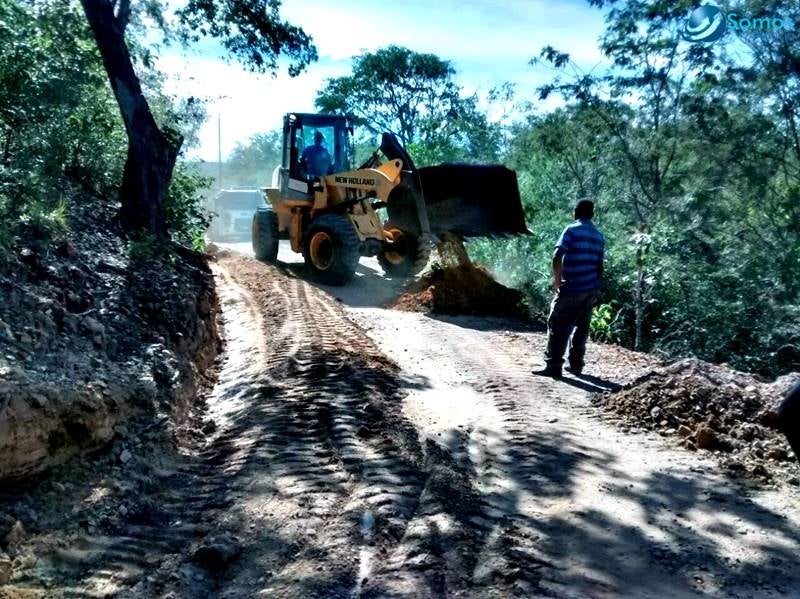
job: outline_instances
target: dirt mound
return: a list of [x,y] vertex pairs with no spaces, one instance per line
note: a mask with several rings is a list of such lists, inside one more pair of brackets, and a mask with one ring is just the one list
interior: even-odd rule
[[530,314],[523,302],[522,294],[517,290],[506,287],[495,280],[489,271],[473,263],[469,256],[461,238],[446,233],[441,235],[436,245],[438,260],[434,262],[430,271],[424,275],[389,306],[401,310],[456,315],[470,315],[512,317],[529,320]]
[[749,375],[697,360],[687,359],[654,370],[619,391],[603,394],[597,399],[603,406],[632,425],[646,428],[667,436],[677,436],[686,448],[716,451],[729,471],[762,479],[771,479],[776,475],[800,483],[800,469],[783,435],[776,429],[777,407],[795,375],[791,375],[768,385]]
[[495,280],[487,270],[473,264],[461,264],[454,266],[434,265],[432,269],[395,300],[391,307],[402,310],[451,314],[484,315],[523,318],[529,318],[528,312],[522,300],[522,294],[517,290],[506,287]]

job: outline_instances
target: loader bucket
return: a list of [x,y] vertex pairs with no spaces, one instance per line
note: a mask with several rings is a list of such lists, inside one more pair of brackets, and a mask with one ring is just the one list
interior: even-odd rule
[[515,172],[504,167],[493,165],[443,164],[418,169],[414,172],[404,174],[403,180],[390,196],[387,208],[390,220],[402,228],[419,234],[422,228],[420,223],[424,218],[417,214],[416,194],[420,193],[423,198],[431,233],[436,236],[446,232],[464,237],[492,237],[530,233],[527,229]]

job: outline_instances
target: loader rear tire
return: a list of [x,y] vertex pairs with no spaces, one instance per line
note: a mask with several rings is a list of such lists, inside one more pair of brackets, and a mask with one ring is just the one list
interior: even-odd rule
[[387,222],[383,229],[390,230],[397,239],[396,249],[386,250],[378,254],[377,258],[384,272],[389,276],[404,277],[412,276],[420,273],[428,263],[430,255],[430,247],[417,236]]
[[305,262],[311,273],[319,282],[330,285],[343,285],[354,276],[360,256],[359,248],[360,241],[352,223],[346,217],[330,213],[326,213],[315,218],[309,226],[304,236],[303,247],[303,255]]
[[268,207],[259,207],[254,214],[252,224],[252,246],[255,257],[260,261],[275,264],[277,261],[279,236],[278,227],[278,219],[276,214]]

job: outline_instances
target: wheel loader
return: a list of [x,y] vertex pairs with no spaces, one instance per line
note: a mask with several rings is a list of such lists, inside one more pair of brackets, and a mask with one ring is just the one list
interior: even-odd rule
[[384,132],[380,147],[356,170],[350,165],[352,126],[347,116],[291,113],[284,116],[282,164],[275,170],[271,187],[263,188],[265,204],[254,213],[252,224],[252,243],[256,259],[274,264],[277,260],[279,239],[289,239],[292,251],[302,254],[314,278],[325,284],[342,285],[353,277],[361,256],[375,256],[388,276],[405,277],[419,273],[428,263],[431,243],[445,233],[458,237],[492,237],[527,233],[515,172],[502,166],[454,164],[417,168],[394,134]]

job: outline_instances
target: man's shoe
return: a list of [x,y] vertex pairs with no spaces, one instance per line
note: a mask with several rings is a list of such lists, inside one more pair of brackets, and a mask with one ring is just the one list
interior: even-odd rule
[[576,376],[580,376],[582,374],[583,368],[581,365],[580,367],[576,366],[568,365],[566,368],[567,371]]
[[543,376],[550,377],[556,379],[560,379],[562,376],[561,369],[556,369],[548,366],[540,370],[533,370],[532,374],[539,376]]

